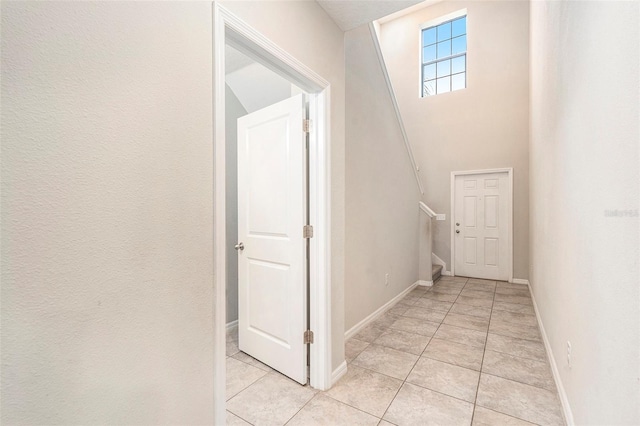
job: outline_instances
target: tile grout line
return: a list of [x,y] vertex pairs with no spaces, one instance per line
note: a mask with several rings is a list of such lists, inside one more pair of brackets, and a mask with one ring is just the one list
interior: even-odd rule
[[[408,310],[412,307],[444,313],[443,319],[437,323],[438,325],[435,332],[429,336],[422,335],[418,333],[406,332],[408,331],[392,328],[391,325],[382,327],[386,332],[391,331],[400,331],[418,336],[429,337],[425,347],[420,354],[407,352],[406,353],[418,357],[403,380],[381,417],[380,417],[344,402],[336,399],[327,394],[323,391],[318,391],[299,409],[287,420],[283,424],[287,424],[303,410],[313,400],[319,395],[322,394],[337,402],[378,419],[378,423],[385,421],[384,417],[395,400],[403,386],[408,383],[415,386],[452,398],[465,402],[470,403],[469,401],[435,390],[407,381],[408,378],[414,370],[419,360],[423,356],[426,349],[435,337],[436,334],[443,324],[450,325],[443,322],[452,311],[453,307],[457,302],[469,283],[469,279],[466,279],[463,286],[461,287],[451,305],[445,313],[436,309],[413,305],[408,305]],[[490,310],[489,321],[485,335],[482,360],[480,366],[478,383],[476,389],[475,399],[473,403],[473,409],[471,421],[473,421],[477,404],[480,377],[483,373],[484,360],[486,355],[489,330],[494,311],[494,306],[497,295],[497,285],[494,287],[492,303]],[[283,376],[282,374],[274,370],[266,371],[241,359],[233,358],[236,360],[265,373],[264,375],[258,378],[235,394],[230,400],[234,398],[246,390],[254,384],[260,381],[272,373]],[[504,379],[543,390],[549,391],[548,389],[534,385],[498,375],[485,373],[486,374]],[[393,315],[397,317],[413,318],[421,321],[425,323],[429,323],[436,324],[436,322],[426,319],[402,315]],[[432,299],[424,296],[435,288],[431,288],[424,291],[417,299],[426,299],[438,301],[438,299]],[[357,366],[359,368],[383,375],[396,380],[401,380],[399,379],[365,367]],[[495,351],[512,357],[534,361],[538,360],[510,354],[505,352]],[[367,343],[367,347],[363,348],[354,358],[354,360],[380,337],[379,335],[373,342],[361,341]],[[230,413],[244,421],[246,420],[232,411],[226,410]],[[479,331],[479,330],[457,325],[458,327],[474,331]],[[462,368],[467,368],[467,367],[460,366],[443,361],[435,360]],[[517,417],[494,410],[488,409],[517,419]],[[230,359],[242,351],[239,351],[226,357]],[[467,317],[483,319],[472,315],[459,314]],[[388,348],[400,352],[406,352],[389,346]],[[507,335],[502,336],[519,339],[519,338]],[[461,344],[462,343],[444,339],[443,340]],[[522,339],[528,341],[537,342],[537,341],[529,339]],[[452,294],[446,293],[432,292],[442,294]],[[527,315],[518,312],[513,313]],[[433,359],[427,356],[425,358]],[[469,370],[476,371],[474,370],[468,368]],[[475,307],[474,305],[467,305]],[[493,334],[502,335],[498,333]],[[378,346],[387,347],[383,345]]]
[[322,392],[316,392],[308,401],[288,419],[283,425],[283,426],[286,425],[296,416],[314,399],[317,398],[315,397],[321,393]]
[[[239,351],[233,355],[226,358],[232,358],[237,361],[241,362],[247,365],[265,372],[268,373],[273,371],[277,371],[268,366],[260,361],[241,351]],[[269,368],[270,368],[270,370],[266,370],[255,365],[253,365],[247,362],[240,359],[234,357],[239,353],[243,353],[258,362],[259,362]]]
[[[337,399],[326,393],[326,391],[322,391],[317,394],[322,394],[327,397],[339,403],[347,406],[366,414],[375,418],[379,420],[379,421],[383,419],[372,413],[366,411],[362,409],[343,401]],[[366,369],[369,371],[373,371],[374,370],[370,370]]]
[[[452,303],[448,310],[444,312],[444,316],[442,320],[438,322],[438,327],[434,333],[430,336],[426,346],[424,350],[418,355],[418,358],[407,375],[402,381],[402,383],[397,391],[380,419],[386,421],[384,417],[395,400],[401,389],[406,383],[434,392],[447,397],[471,404],[475,407],[475,405],[469,401],[432,389],[409,382],[407,380],[411,373],[414,369],[421,357],[424,356],[424,352],[433,339],[436,338],[435,335],[442,324],[447,315],[448,315],[464,289],[467,285],[468,279],[466,279],[453,301],[447,303]],[[380,372],[363,366],[355,365],[356,367],[370,371],[374,373],[383,375],[396,380],[401,380],[399,379]],[[481,374],[481,370],[476,370],[443,361],[436,360],[436,361],[443,362],[456,367],[465,368],[478,373],[479,376]],[[431,308],[427,308],[420,306],[414,305],[417,301],[410,305],[405,305],[410,307],[406,308],[409,309],[413,307],[429,310],[436,311],[436,309]],[[388,330],[396,330],[406,332],[405,330],[394,329],[390,325],[385,327]],[[435,323],[434,321],[430,321],[426,319],[416,318],[421,321]],[[422,299],[426,293],[433,289],[430,289],[423,292],[423,296],[418,297],[418,299]],[[402,314],[397,316],[400,317],[413,318]],[[445,339],[444,340],[459,344],[465,344]],[[370,345],[375,343],[376,338],[373,342],[365,342]],[[368,345],[366,349],[365,347],[354,359],[361,353],[368,348]],[[395,348],[389,348],[401,352],[405,352],[399,350]],[[495,300],[495,287],[493,293],[493,297]],[[470,315],[466,315],[474,318],[478,318],[476,316]],[[416,333],[407,332],[407,333],[419,335],[424,336]],[[486,348],[486,336],[485,341],[483,349]],[[468,329],[473,331],[478,331],[480,330]],[[417,354],[412,354],[408,352],[407,353],[415,356]],[[486,334],[488,334],[488,325]],[[434,359],[427,356],[428,359]],[[476,389],[476,398],[477,396],[477,387]],[[387,347],[383,345],[379,345],[379,346]],[[429,299],[432,300],[438,300],[436,299]],[[468,306],[476,307],[472,305]],[[465,327],[459,327],[466,329]],[[443,312],[441,311],[437,310],[439,312]],[[493,307],[493,300],[492,305]]]
[[[438,327],[431,337],[430,337],[429,341],[422,352],[418,357],[418,360],[414,364],[408,375],[406,376],[391,402],[383,414],[382,419],[383,419],[391,405],[392,405],[400,390],[406,383],[434,392],[449,397],[465,402],[470,403],[470,402],[460,398],[441,392],[408,382],[407,383],[407,379],[415,368],[419,359],[423,356],[425,351],[429,344],[434,339],[437,332],[444,323],[444,321],[451,311],[452,308],[459,298],[462,292],[466,287],[468,283],[468,279],[466,279],[463,285],[458,292],[455,299],[451,303],[451,305],[445,314],[443,320],[439,323]],[[495,288],[494,286],[493,295],[490,316],[493,310],[493,302],[495,299]],[[483,346],[483,360],[484,358],[484,352],[486,349],[486,341],[487,337],[485,336],[485,342]],[[473,415],[475,411],[475,403],[472,403],[473,407],[472,417],[471,420],[473,420]],[[480,378],[481,371],[482,367],[482,363],[481,361],[480,371],[478,371],[478,377]],[[469,329],[465,327],[460,327],[466,330],[478,331],[479,330]],[[477,398],[477,392],[479,385],[479,381],[476,387],[476,400]],[[456,366],[462,368],[467,368],[453,364],[447,363],[447,364]],[[488,334],[489,323],[487,327],[486,336]],[[428,322],[432,322],[434,321],[422,320]],[[446,341],[451,341],[446,339],[442,339]],[[477,371],[472,369],[468,369],[472,371]],[[444,294],[450,294],[449,292]],[[419,297],[423,299],[423,296]],[[432,307],[431,310],[435,310]],[[458,341],[453,343],[459,343]],[[431,291],[432,289],[426,290]],[[433,300],[438,300],[436,299],[430,299]],[[468,306],[473,306],[472,304]],[[427,357],[429,359],[433,358]],[[374,371],[373,369],[369,371]],[[490,324],[490,317],[489,321]],[[470,316],[475,317],[476,316]]]
[[239,418],[244,421],[250,425],[254,426],[254,423],[252,423],[248,421],[242,417],[234,413],[229,410],[225,410],[228,412]]
[[[397,397],[400,391],[404,386],[407,382],[407,378],[411,375],[422,355],[435,335],[439,329],[443,322],[441,321],[436,330],[430,338],[429,341],[420,355],[403,381],[401,385],[389,404],[386,409],[381,419],[383,420],[389,409]],[[449,395],[445,394],[441,392],[435,391],[409,382],[409,384],[441,394],[449,397],[456,398]],[[460,294],[459,292],[444,317],[442,321],[449,313],[459,296]],[[464,287],[464,285],[460,291],[461,292]],[[430,291],[434,288],[426,290]],[[455,399],[462,400],[457,398]],[[465,285],[466,287],[466,280]]]
[[488,408],[483,406],[479,406],[485,410],[491,411],[495,413],[499,414],[503,416],[509,417],[513,419],[529,423],[533,426],[541,426],[541,425],[529,421],[515,416],[510,414],[508,414],[495,410],[497,409]]
[[[554,391],[538,386],[523,382],[512,378],[504,377],[494,373],[488,373],[482,372],[482,374],[483,374],[510,381],[516,383],[534,388],[553,393]],[[510,415],[514,418],[516,416]],[[507,413],[502,413],[505,414]]]
[[[485,373],[481,370],[484,365],[484,358],[487,350],[487,346],[485,341],[485,346],[481,368],[480,375],[484,374],[521,384],[532,387],[549,392],[553,392],[545,388],[518,381],[513,379],[500,376],[496,374]],[[489,410],[517,419],[528,422],[530,420],[523,419],[514,415],[501,412],[494,409],[483,407]],[[478,391],[476,393],[476,403],[474,403],[474,407],[478,406],[477,401]],[[493,315],[493,306],[492,304],[490,319],[491,324],[491,318]],[[518,358],[528,359],[527,358],[514,356],[515,355],[506,354]],[[487,331],[487,342],[488,340],[489,328]],[[495,302],[495,293],[494,295],[494,304]],[[474,409],[474,416],[475,414],[475,407]],[[508,337],[514,337],[512,336],[505,336]],[[497,332],[492,334],[498,334]],[[479,383],[478,385],[478,389],[479,391]],[[525,340],[530,340],[528,339],[522,339]],[[473,422],[473,416],[472,419]]]
[[[469,278],[467,278],[463,286],[458,294],[456,298],[452,303],[449,309],[446,314],[432,338],[434,338],[437,332],[443,324],[452,327],[457,327],[462,328],[466,330],[479,331],[479,330],[470,329],[465,327],[448,324],[443,322],[451,311],[451,310],[456,303],[462,292],[466,286],[468,282]],[[474,347],[474,346],[459,342],[448,339],[438,338],[439,339],[444,340],[448,342],[452,342],[465,345],[470,347]],[[453,365],[464,368],[468,368],[452,364],[447,362],[448,364]],[[474,305],[467,305],[463,303],[466,306],[472,306]],[[445,362],[444,360],[439,362]],[[422,354],[419,356],[423,356]],[[486,341],[485,344],[486,347]],[[425,349],[426,352],[426,346]],[[423,353],[424,355],[424,350]],[[431,359],[433,358],[428,358]],[[440,360],[435,360],[438,361]],[[469,369],[472,370],[474,369]]]
[[[466,368],[473,371],[477,371],[479,375],[482,374],[486,374],[498,377],[509,380],[529,386],[538,388],[542,390],[548,390],[548,389],[540,387],[508,378],[492,374],[482,373],[482,366],[484,359],[484,355],[487,349],[485,340],[483,351],[483,361],[482,359],[480,370],[476,370],[469,368],[450,363],[445,361],[441,361],[424,355],[425,348],[420,355],[418,355],[419,358],[424,356],[427,358],[431,359],[451,365],[463,368]],[[407,379],[415,368],[417,361],[416,362],[407,376],[402,382],[400,388],[406,383],[440,394],[444,396],[456,399],[460,401],[469,403],[471,402],[436,390],[435,390],[407,381]],[[488,309],[491,311],[488,320],[490,325],[493,312],[493,304],[498,293],[494,289],[493,294],[492,307]],[[366,367],[358,366],[357,367],[379,374],[386,376],[393,379],[400,380],[396,378]],[[441,324],[447,324],[443,322],[447,315],[450,313],[453,306],[457,301],[458,297],[451,303],[453,304],[446,313],[442,321],[440,321],[438,325],[438,330]],[[382,422],[384,416],[397,396],[399,389],[395,395],[381,419]],[[426,308],[414,305],[408,305],[406,306],[414,307],[422,309],[436,311],[432,308]],[[491,410],[492,411],[508,416],[515,419],[519,419],[520,418],[507,414],[503,413],[499,411]],[[428,322],[434,323],[435,322],[426,319],[420,318],[415,318],[423,321]],[[489,329],[489,324],[485,332],[486,336],[485,339],[488,339]],[[428,345],[435,338],[435,332],[429,339]],[[465,316],[483,319],[485,318],[470,315],[459,314]],[[458,294],[459,297],[462,292],[466,287],[466,283],[460,290]],[[518,358],[529,359],[525,357],[520,357],[506,353],[504,354]],[[387,329],[392,330],[405,331],[403,330],[395,329],[390,326],[386,326]],[[474,331],[478,331],[480,330],[470,329],[466,327],[460,326],[458,327]],[[444,339],[443,340],[460,344],[464,343],[455,342],[450,340]],[[476,389],[476,401],[477,399],[477,391],[479,387],[479,382]],[[409,317],[402,314],[401,317],[413,318],[414,317]],[[373,342],[366,342],[370,344],[376,344]],[[474,407],[474,412],[476,404],[473,403]],[[464,305],[469,306],[476,307],[473,305]],[[420,335],[416,333],[409,333],[418,335]],[[536,361],[535,359],[531,359],[532,361]],[[436,299],[429,299],[432,300],[438,300]],[[392,349],[399,350],[394,348],[390,348]],[[419,298],[425,298],[423,296]],[[505,336],[508,337],[513,337],[511,336]],[[528,339],[522,339],[525,340],[530,340]],[[473,421],[473,414],[472,419]]]
[[[384,419],[384,417],[395,400],[400,391],[407,382],[405,381],[413,371],[424,351],[435,335],[435,331],[429,338],[429,340],[420,354],[418,354],[416,360],[406,376],[403,380],[398,390],[387,407],[381,419]],[[422,299],[426,293],[432,291],[433,288],[429,288],[423,292],[423,295],[418,299]],[[428,321],[426,320],[420,320],[423,321]],[[414,306],[415,308],[415,303]]]
[[440,323],[433,336],[435,336],[435,335],[440,328],[444,322],[444,321],[451,311],[451,310],[458,299],[459,298],[462,291],[466,285],[468,278],[464,283],[463,287],[460,290],[453,302],[451,302],[451,305],[447,311],[444,318],[443,319]]
[[[408,378],[414,370],[420,358],[424,356],[427,358],[446,363],[455,366],[475,371],[474,369],[453,364],[445,361],[441,361],[430,357],[424,354],[430,343],[437,337],[435,336],[437,332],[443,324],[450,325],[443,322],[452,311],[453,307],[457,302],[469,283],[467,279],[459,291],[455,299],[451,303],[449,309],[445,312],[435,309],[415,305],[416,301],[406,309],[415,308],[445,313],[442,320],[438,322],[438,326],[435,332],[430,336],[424,350],[418,355],[418,359],[413,365],[409,373],[404,379],[382,416],[380,421],[386,421],[384,417],[397,397],[402,387],[407,383],[439,394],[465,402],[470,403],[470,402],[460,398],[422,386],[413,383],[407,380]],[[492,302],[489,315],[487,328],[485,332],[485,341],[483,347],[483,354],[478,373],[479,377],[477,386],[476,387],[476,396],[473,404],[474,410],[471,419],[472,422],[475,415],[475,407],[478,407],[477,403],[479,387],[479,380],[481,375],[485,374],[507,380],[527,386],[545,391],[551,392],[550,390],[545,388],[498,375],[495,374],[483,373],[484,360],[486,355],[488,338],[490,332],[489,328],[493,317],[495,301],[498,295],[497,288],[497,280],[494,288]],[[537,359],[519,356],[497,350],[497,352],[516,358],[530,361],[539,362]],[[493,334],[512,338],[526,340],[524,341],[539,343],[539,341],[528,339],[523,339],[519,337],[510,336],[506,334],[496,333],[491,333]],[[518,417],[488,408],[485,409],[516,419],[525,420]],[[398,315],[398,317],[414,318],[429,323],[434,323],[436,322],[428,319],[411,317],[403,314],[402,315]],[[365,367],[357,366],[360,368],[398,380],[398,379]],[[424,296],[433,289],[430,289],[423,292],[421,296],[417,299],[422,299],[439,300],[437,299],[432,299]],[[396,330],[406,332],[405,330],[395,329],[390,326],[386,326],[386,330]],[[471,315],[465,315],[463,312],[461,315],[482,319],[485,319],[482,317]],[[479,332],[481,330],[472,329],[458,325],[458,327]],[[527,315],[526,313],[518,312],[512,312],[513,313],[521,315]],[[463,343],[457,342],[446,339],[443,340],[465,345]],[[495,311],[504,312],[511,312],[504,310],[498,309]],[[481,306],[467,305],[474,307],[482,308]],[[407,333],[425,336],[416,333],[408,332]],[[401,352],[405,352],[394,348],[390,348]],[[369,344],[373,344],[373,342],[365,342]],[[525,304],[519,304],[523,306],[528,306]],[[367,349],[365,347],[360,353]],[[408,354],[415,355],[415,354],[407,352]],[[448,294],[452,293],[444,293]]]
[[[402,381],[398,389],[395,393],[393,397],[387,406],[381,417],[379,419],[381,420],[377,423],[379,424],[382,420],[386,421],[388,420],[384,420],[384,417],[388,411],[388,410],[393,403],[398,394],[406,382],[406,378],[410,375],[421,356],[422,355],[417,355],[418,358],[417,358],[406,377]],[[356,367],[364,369],[368,371],[374,372],[374,373],[383,375],[390,378],[397,380],[401,380],[378,371],[362,366],[355,365]],[[426,348],[430,342],[433,337],[433,334],[429,339],[426,346],[424,347]],[[369,347],[371,345],[375,343],[370,341],[369,346],[359,353],[361,353]],[[390,325],[386,327],[387,330],[391,329],[394,330],[398,330],[396,329],[392,329]],[[427,293],[425,292],[432,290],[430,289],[427,290],[422,293]],[[410,305],[411,307],[415,307],[415,305]],[[421,295],[418,299],[422,299]],[[383,346],[384,348],[383,344],[378,346]],[[408,318],[412,318],[410,317],[405,317]],[[414,334],[418,334],[416,333],[411,333]],[[404,315],[400,315],[398,316],[402,316]],[[402,352],[404,351],[400,351],[398,352]],[[357,358],[357,356],[353,359]],[[405,296],[406,297],[409,295]],[[390,348],[393,349],[395,348]],[[414,355],[416,354],[411,354]]]
[[[480,370],[476,370],[472,368],[465,366],[456,364],[446,361],[440,359],[434,358],[428,355],[423,354],[419,357],[424,357],[431,360],[447,364],[456,367],[462,368],[473,371],[478,372],[480,372]],[[462,343],[450,341],[445,339],[437,338],[438,340],[442,340],[449,343],[454,343],[469,347],[470,348],[475,348],[477,347],[467,345]]]
[[[420,359],[421,355],[424,351],[433,338],[434,332],[427,343],[427,344],[421,353],[417,358],[406,377],[403,379],[401,384],[388,405],[385,410],[381,417],[381,421],[383,420],[389,409],[397,397],[400,391],[404,386],[406,384],[406,380],[414,369],[417,363]],[[432,290],[432,287],[423,292],[424,293],[428,292]],[[424,296],[420,296],[419,299],[420,299]]]
[[493,306],[495,303],[495,299],[496,295],[495,291],[497,290],[497,280],[496,283],[496,288],[494,288],[494,294],[492,302],[490,315],[489,318],[489,322],[486,334],[484,347],[483,354],[480,366],[480,371],[478,377],[478,383],[476,389],[476,395],[474,401],[474,406],[471,421],[472,424],[474,418],[477,405],[477,401],[479,392],[479,386],[482,374],[484,363],[485,354],[486,354],[488,338],[491,321],[493,314]]
[[[479,387],[479,383],[480,377],[482,373],[482,364],[484,360],[484,352],[486,349],[486,337],[483,350],[483,358],[480,364],[480,370],[478,373],[478,384],[476,387],[476,393],[474,401],[472,404],[472,415],[470,420],[470,424],[472,424],[475,413],[476,401]],[[463,286],[451,306],[441,325],[444,324],[444,320],[449,314],[451,310],[468,284],[470,279],[467,278]],[[493,301],[490,314],[489,323],[487,326],[487,336],[488,334],[488,330],[490,322],[491,315],[493,311]],[[494,294],[493,299],[495,299],[495,287],[494,290]],[[472,306],[471,304],[467,306]]]
[[[523,359],[540,363],[545,363],[545,361],[542,361],[538,359],[523,356],[511,354],[512,353],[504,352],[503,350],[491,349],[489,350],[491,351],[506,355],[516,358]],[[498,336],[507,337],[512,337],[510,336],[506,336],[500,335]],[[497,335],[499,335],[495,333],[491,333],[489,334]],[[534,342],[536,341],[532,341],[530,342]],[[520,339],[523,340],[525,339]]]
[[504,334],[503,333],[505,332],[500,332],[492,331],[491,333],[493,334],[516,339],[524,340],[532,342],[542,343],[541,340],[530,339],[522,337],[516,337],[512,335]]
[[225,408],[229,401],[237,396],[241,393],[248,389],[251,386],[267,376],[271,372],[265,372],[264,370],[260,370],[266,373],[265,374],[259,377],[243,388],[227,399],[226,398],[225,404]]

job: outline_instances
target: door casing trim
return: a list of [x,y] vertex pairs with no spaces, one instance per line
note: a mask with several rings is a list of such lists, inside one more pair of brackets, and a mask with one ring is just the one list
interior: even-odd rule
[[314,236],[310,241],[310,327],[314,334],[314,344],[310,345],[310,385],[323,391],[331,387],[331,246],[330,242],[331,228],[330,213],[331,209],[330,118],[330,83],[320,76],[218,3],[213,2],[213,17],[214,149],[214,186],[213,190],[214,218],[213,252],[214,278],[213,284],[215,297],[213,329],[214,361],[213,371],[214,415],[215,424],[226,424],[225,372],[226,358],[225,352],[226,294],[226,258],[225,153],[225,45],[230,45],[291,81],[309,94],[309,117],[312,123],[309,135],[309,222],[314,228]]
[[450,272],[452,276],[455,276],[455,187],[455,180],[457,176],[480,174],[507,173],[509,185],[508,192],[508,200],[509,204],[507,222],[507,231],[508,235],[507,242],[509,259],[508,264],[509,282],[513,282],[513,168],[496,168],[492,169],[475,170],[461,171],[455,171],[451,172],[451,194],[450,207],[451,227],[450,231],[451,235],[451,262]]

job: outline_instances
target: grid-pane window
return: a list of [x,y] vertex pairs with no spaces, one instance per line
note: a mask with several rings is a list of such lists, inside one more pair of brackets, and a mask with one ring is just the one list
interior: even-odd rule
[[466,53],[467,49],[466,26],[466,15],[422,30],[422,67],[421,71],[422,79],[422,97],[463,89],[466,87]]

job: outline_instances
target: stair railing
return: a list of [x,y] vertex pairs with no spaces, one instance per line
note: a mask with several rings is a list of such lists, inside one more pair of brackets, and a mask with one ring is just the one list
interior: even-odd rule
[[432,270],[433,233],[432,228],[432,219],[436,217],[436,213],[423,202],[421,200],[419,203],[420,214],[419,239],[419,276],[420,284],[423,285],[429,286],[433,285]]

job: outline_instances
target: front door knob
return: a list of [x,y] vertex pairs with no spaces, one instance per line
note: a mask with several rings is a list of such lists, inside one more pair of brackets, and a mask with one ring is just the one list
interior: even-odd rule
[[241,242],[239,243],[234,246],[235,250],[239,250],[240,251],[244,250],[244,244]]
[[460,230],[456,230],[456,233],[459,234],[460,232]]

